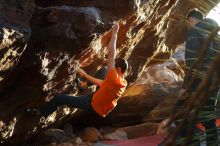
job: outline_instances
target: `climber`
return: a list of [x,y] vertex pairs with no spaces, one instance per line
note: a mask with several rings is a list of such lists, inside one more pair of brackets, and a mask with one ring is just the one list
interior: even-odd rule
[[91,112],[94,112],[103,117],[104,117],[115,108],[118,100],[124,91],[127,85],[127,81],[124,79],[125,73],[128,67],[128,64],[126,60],[122,58],[116,58],[116,47],[117,35],[119,28],[118,22],[113,25],[112,30],[112,34],[111,39],[108,45],[108,54],[107,59],[108,57],[107,67],[103,67],[97,72],[96,77],[101,77],[101,79],[93,77],[89,75],[82,69],[77,69],[80,76],[86,79],[99,87],[96,91],[89,94],[90,95],[76,96],[71,96],[62,94],[54,97],[50,102],[43,106],[38,109],[34,108],[29,108],[25,110],[28,115],[41,115],[46,117],[55,111],[59,106],[64,105],[74,108],[78,108],[87,110]]

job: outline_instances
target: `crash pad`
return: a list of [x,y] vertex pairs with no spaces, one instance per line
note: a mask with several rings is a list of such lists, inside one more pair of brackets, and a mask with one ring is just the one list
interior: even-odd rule
[[165,134],[157,134],[157,135],[142,137],[134,139],[120,140],[119,140],[103,141],[104,144],[118,146],[158,146],[159,143],[161,143],[165,136]]

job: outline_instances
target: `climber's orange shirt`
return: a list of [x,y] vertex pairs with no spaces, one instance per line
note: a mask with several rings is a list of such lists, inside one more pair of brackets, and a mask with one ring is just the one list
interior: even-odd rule
[[113,69],[108,72],[106,77],[99,89],[98,89],[96,93],[94,93],[91,104],[95,112],[104,117],[112,110],[114,109],[114,108],[117,104],[118,99],[119,99],[124,91],[127,85],[127,81],[119,76],[116,70],[114,69]]

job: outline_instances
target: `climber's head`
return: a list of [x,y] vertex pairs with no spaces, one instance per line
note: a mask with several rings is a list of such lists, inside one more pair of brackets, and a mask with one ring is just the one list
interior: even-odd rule
[[123,58],[117,58],[115,61],[115,66],[116,70],[121,72],[123,75],[125,73],[128,67],[128,63],[127,60],[126,60]]

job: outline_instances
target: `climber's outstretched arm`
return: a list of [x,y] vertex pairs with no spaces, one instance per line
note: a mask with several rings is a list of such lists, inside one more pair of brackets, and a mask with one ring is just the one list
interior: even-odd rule
[[117,36],[119,28],[119,25],[117,21],[113,26],[112,29],[112,34],[111,39],[108,45],[108,61],[107,65],[108,71],[115,68],[115,64],[116,52],[116,46]]

